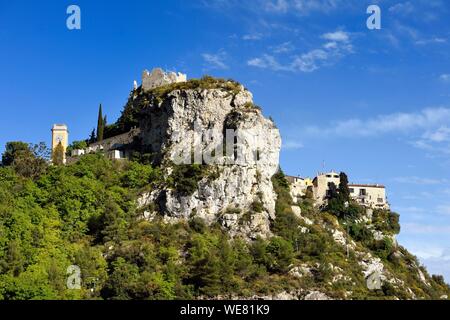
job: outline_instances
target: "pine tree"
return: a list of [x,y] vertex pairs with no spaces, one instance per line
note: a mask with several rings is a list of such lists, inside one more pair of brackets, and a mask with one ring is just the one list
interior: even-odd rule
[[102,106],[100,103],[98,116],[97,133],[97,142],[101,142],[103,140],[104,130],[104,120],[102,112]]

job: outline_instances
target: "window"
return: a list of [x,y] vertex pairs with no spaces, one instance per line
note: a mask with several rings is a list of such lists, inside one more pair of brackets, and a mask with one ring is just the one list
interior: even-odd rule
[[360,194],[358,195],[362,196],[366,196],[367,194],[366,189],[360,189]]
[[379,198],[377,199],[378,203],[383,203],[384,201],[384,199],[383,198]]
[[354,188],[349,188],[349,192],[353,194],[354,192],[355,194],[355,192]]
[[334,178],[339,178],[339,176],[338,175],[334,175]]

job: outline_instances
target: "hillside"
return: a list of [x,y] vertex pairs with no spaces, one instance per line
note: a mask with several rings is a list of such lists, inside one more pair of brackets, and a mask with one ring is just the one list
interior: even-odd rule
[[[0,299],[270,299],[448,299],[450,289],[441,276],[431,276],[407,250],[396,243],[395,236],[400,230],[398,215],[387,210],[376,210],[371,214],[354,202],[342,207],[338,196],[325,210],[319,211],[307,196],[295,206],[289,192],[289,185],[277,164],[281,142],[275,126],[253,103],[251,93],[235,82],[205,78],[166,86],[145,92],[140,88],[133,91],[120,120],[105,131],[110,137],[139,125],[144,134],[133,145],[133,155],[129,160],[111,161],[101,153],[83,155],[74,163],[64,166],[48,166],[39,159],[37,152],[12,152],[11,159],[0,168]],[[250,130],[262,139],[256,164],[227,163],[227,155],[218,156],[215,162],[196,164],[175,164],[178,149],[185,151],[190,144],[186,142],[197,124],[204,130],[211,130],[213,137],[227,129]],[[81,273],[81,290],[67,289],[67,268],[72,265],[79,266]],[[226,149],[227,145],[221,141],[213,150]],[[243,150],[244,159],[252,158],[253,153]]]

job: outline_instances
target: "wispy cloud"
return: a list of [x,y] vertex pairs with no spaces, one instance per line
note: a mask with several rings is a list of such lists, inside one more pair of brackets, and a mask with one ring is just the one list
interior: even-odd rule
[[295,9],[298,13],[306,15],[314,12],[327,13],[336,10],[345,6],[348,1],[338,0],[295,0],[290,2],[293,9]]
[[407,133],[421,129],[422,130],[435,128],[450,122],[450,108],[438,107],[440,108],[428,108],[417,112],[405,113],[397,113],[382,115],[369,119],[360,119],[356,118],[340,121],[330,125],[326,128],[315,126],[311,126],[306,128],[307,133],[324,136],[333,135],[355,137],[360,137],[375,136],[394,132]]
[[261,33],[250,33],[252,34],[247,34],[243,36],[242,37],[243,40],[248,41],[253,41],[260,40],[262,39],[264,35]]
[[225,61],[226,59],[226,52],[222,51],[219,51],[221,52],[215,54],[209,53],[203,53],[202,56],[205,62],[207,70],[208,69],[228,69],[228,66]]
[[282,13],[286,13],[288,10],[290,6],[287,0],[270,0],[265,2],[265,10],[269,11],[270,12]]
[[333,42],[345,42],[349,41],[349,34],[343,31],[338,31],[340,30],[333,32],[329,33],[326,33],[322,35],[322,38]]
[[446,204],[448,205],[439,205],[437,208],[438,213],[445,215],[450,215],[450,204]]
[[[327,41],[319,47],[302,54],[295,55],[291,61],[287,63],[282,63],[273,55],[265,53],[262,56],[250,59],[247,63],[249,66],[278,71],[305,72],[312,72],[324,66],[329,65],[350,53],[353,52],[353,47],[351,42],[349,33],[339,30],[337,31],[323,34],[321,38]],[[277,52],[281,53],[283,50]]]
[[277,54],[281,54],[291,52],[295,49],[294,45],[289,41],[271,47],[270,48],[273,52]]
[[395,182],[405,184],[427,185],[439,185],[448,183],[448,180],[444,179],[438,179],[426,178],[414,176],[409,176],[407,177],[398,177],[391,179]]
[[421,39],[416,41],[415,44],[418,45],[438,44],[445,44],[448,42],[446,38],[440,37],[430,37],[432,38],[425,39]]
[[420,223],[403,223],[402,228],[403,232],[406,232],[410,234],[446,234],[450,233],[450,225],[429,225]]
[[316,13],[323,14],[327,14],[338,10],[347,8],[350,6],[354,6],[359,4],[360,0],[254,0],[250,1],[234,0],[202,0],[202,4],[206,7],[222,9],[237,8],[249,10],[256,12],[264,12],[268,14],[293,14],[301,16],[304,16]]
[[405,15],[412,13],[414,10],[415,9],[413,4],[411,2],[407,1],[407,2],[398,3],[394,5],[389,8],[389,12]]
[[440,75],[439,79],[444,82],[450,82],[450,74],[444,74]]
[[444,142],[450,142],[450,127],[444,126],[432,131],[428,131],[423,135],[423,139],[424,139],[431,142],[439,142],[437,143]]
[[287,139],[289,140],[283,141],[282,148],[282,149],[287,150],[295,150],[303,148],[305,146],[300,142],[291,140]]

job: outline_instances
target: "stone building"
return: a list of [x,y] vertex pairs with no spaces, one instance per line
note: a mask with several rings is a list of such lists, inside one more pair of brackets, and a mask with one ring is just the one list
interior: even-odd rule
[[389,209],[389,205],[387,201],[386,192],[385,186],[376,184],[372,185],[368,184],[349,184],[350,195],[355,201],[364,206],[374,208]]
[[[139,137],[141,132],[140,128],[132,128],[129,132],[125,133],[90,144],[84,153],[94,153],[99,151],[103,151],[108,158],[117,160],[120,159],[125,159],[130,157],[133,150],[131,146],[134,143],[135,139]],[[80,150],[74,150],[74,152],[78,152]]]
[[315,201],[318,206],[324,205],[329,192],[329,188],[332,182],[338,187],[340,183],[339,173],[332,171],[327,173],[319,173],[313,180],[313,197]]
[[[337,187],[339,187],[340,181],[340,174],[334,171],[326,173],[319,173],[313,180],[296,177],[286,177],[291,186],[291,194],[295,202],[306,194],[306,190],[310,187],[312,188],[313,196],[316,205],[320,207],[326,204],[330,189],[330,185],[333,183]],[[387,199],[385,186],[376,184],[349,184],[350,197],[359,204],[369,208],[389,209],[390,207]]]
[[308,189],[313,187],[313,183],[312,179],[292,176],[286,176],[287,181],[290,183],[290,189],[292,198],[294,202],[294,203],[298,203],[301,198],[305,196]]
[[160,68],[154,68],[151,73],[148,70],[144,70],[142,76],[142,88],[144,91],[153,89],[157,87],[174,83],[187,82],[187,76],[186,74],[171,72],[166,72]]

